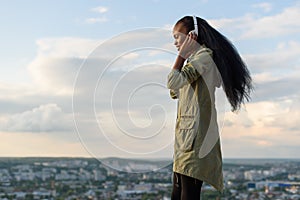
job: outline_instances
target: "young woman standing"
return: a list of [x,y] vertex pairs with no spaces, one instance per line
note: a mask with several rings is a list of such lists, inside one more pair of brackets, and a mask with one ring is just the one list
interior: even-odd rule
[[215,105],[215,88],[222,86],[233,111],[238,110],[243,102],[250,99],[250,93],[252,89],[252,82],[250,74],[247,67],[234,47],[229,40],[211,26],[203,19],[193,16],[185,16],[176,23],[173,29],[173,35],[175,39],[175,45],[179,52],[172,69],[168,76],[168,86],[172,98],[178,99],[177,116],[175,134],[173,173],[173,183],[172,200],[199,200],[202,184],[206,182],[211,185],[219,191],[223,191],[222,155],[217,122],[217,117]]

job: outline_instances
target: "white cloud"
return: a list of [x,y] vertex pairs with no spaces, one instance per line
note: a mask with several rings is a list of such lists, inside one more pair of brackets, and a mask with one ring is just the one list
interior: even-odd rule
[[[106,41],[67,37],[61,38],[52,38],[38,39],[37,44],[38,52],[36,57],[28,66],[29,71],[34,81],[35,87],[41,90],[52,94],[65,95],[70,95],[73,91],[73,84],[75,80],[76,74],[84,60],[89,56],[88,62],[90,66],[88,70],[83,69],[86,73],[87,81],[84,85],[89,85],[90,80],[97,80],[97,78],[101,73],[102,70],[108,65],[110,61],[119,57],[117,61],[118,65],[113,67],[119,70],[128,66],[133,66],[148,62],[147,59],[152,62],[162,59],[158,55],[166,55],[173,56],[172,54],[168,53],[170,46],[166,47],[163,45],[169,43],[169,32],[165,30],[142,29],[121,34],[120,36],[116,36]],[[145,55],[143,52],[157,52],[158,56]],[[139,57],[140,52],[144,55]],[[147,49],[153,45],[154,48]],[[156,47],[162,47],[162,49],[155,48]]]
[[123,59],[130,59],[128,60],[132,59],[135,59],[139,57],[139,54],[134,52],[126,54],[123,56]]
[[100,6],[98,7],[93,8],[90,10],[96,12],[100,13],[104,13],[108,11],[109,10],[108,7]]
[[101,23],[107,22],[109,20],[107,18],[103,16],[104,17],[90,18],[86,19],[86,22],[90,24]]
[[272,9],[272,4],[265,2],[261,3],[255,4],[252,6],[255,8],[259,8],[263,9],[264,12],[270,12]]
[[[103,16],[95,17],[91,17],[86,19],[85,22],[89,24],[102,23],[104,23],[108,21],[107,17],[106,17],[102,15]],[[92,8],[91,11],[96,12],[102,14],[108,12],[109,8],[108,10],[108,7],[103,6],[99,6],[99,7]]]
[[297,7],[290,7],[285,9],[280,13],[274,16],[271,16],[263,17],[257,20],[253,20],[253,21],[249,26],[250,29],[241,36],[244,38],[260,38],[276,36],[289,34],[298,33],[300,32],[300,23],[298,19],[299,19],[300,15],[300,6],[295,6]]
[[295,70],[299,69],[300,65],[298,57],[299,57],[300,51],[300,43],[295,41],[287,41],[289,42],[284,42],[280,43],[276,49],[273,49],[268,52],[263,53],[249,54],[244,55],[244,57],[246,61],[252,70],[256,72],[266,72],[267,69],[269,73],[270,72],[275,74],[277,74],[273,72],[280,71],[280,75],[281,79],[284,75],[291,73],[295,74]]
[[[242,109],[238,114],[228,113],[226,115],[226,119],[229,123],[229,127],[233,128],[233,129],[238,127],[243,128],[249,128],[249,132],[231,133],[230,132],[230,136],[238,135],[249,136],[254,136],[261,139],[261,140],[266,139],[269,141],[275,142],[276,141],[279,146],[280,142],[280,137],[282,137],[282,134],[286,134],[290,133],[295,130],[290,128],[296,128],[299,130],[298,126],[298,122],[300,118],[299,112],[300,108],[299,96],[291,98],[284,98],[280,100],[276,101],[269,101],[251,102],[246,105],[246,109]],[[251,121],[251,126],[245,126],[245,121],[248,125],[247,121]],[[261,133],[268,133],[266,135]],[[257,132],[254,130],[259,130]],[[300,135],[297,136],[300,137]]]
[[276,81],[280,79],[279,77],[274,77],[274,75],[270,72],[263,72],[261,73],[253,74],[252,79],[253,77],[253,81],[257,84],[259,84],[269,82]]
[[[265,101],[249,103],[246,106],[246,110],[242,109],[238,114],[228,113],[226,115],[226,123],[221,133],[223,143],[224,155],[231,157],[297,157],[299,152],[294,152],[300,144],[300,138],[298,125],[300,117],[299,113],[300,107],[299,100],[299,96],[294,98],[284,99],[280,101]],[[251,126],[245,126],[245,120],[249,120],[252,122]],[[272,153],[275,148],[279,151],[276,155],[272,154]]]
[[2,117],[1,129],[2,131],[23,132],[49,132],[68,131],[72,129],[71,121],[72,119],[70,114],[65,114],[62,110],[58,105],[54,104],[45,104],[47,105],[42,105],[31,110],[26,111],[8,116]]
[[[83,65],[81,73],[85,73],[84,84],[80,84],[85,88],[90,86],[94,88],[97,80],[102,72],[109,63],[113,68],[118,70],[131,68],[142,63],[147,63],[159,60],[164,60],[161,55],[166,56],[174,56],[165,44],[169,44],[169,31],[162,29],[142,29],[127,32],[105,41],[88,39],[67,37],[63,38],[50,38],[40,39],[37,41],[38,53],[35,59],[29,64],[28,69],[34,81],[35,86],[42,91],[58,95],[66,95],[70,96],[73,92],[73,85],[78,71],[84,62],[89,65],[87,70]],[[143,53],[143,52],[159,52],[156,56]],[[111,64],[114,59],[118,59]],[[84,60],[88,57],[88,60]]]
[[[102,43],[98,41],[80,38],[46,38],[37,40],[37,57],[27,66],[33,79],[33,84],[26,89],[17,87],[12,92],[7,85],[0,85],[1,95],[3,101],[7,100],[9,93],[10,99],[14,98],[15,105],[22,104],[26,109],[18,108],[16,112],[1,113],[2,130],[9,132],[51,132],[69,132],[72,124],[67,125],[71,118],[70,114],[71,97],[76,74],[83,61],[87,61],[79,74],[74,100],[76,110],[74,114],[77,120],[80,131],[88,141],[89,148],[99,152],[99,145],[110,152],[116,149],[102,136],[98,134],[99,130],[94,114],[93,106],[96,102],[96,111],[102,115],[106,113],[111,114],[111,101],[121,124],[126,126],[129,131],[138,134],[136,125],[142,123],[146,127],[150,122],[154,128],[145,130],[141,135],[146,135],[162,124],[160,119],[169,118],[167,127],[163,127],[164,133],[172,134],[173,126],[168,123],[174,123],[175,115],[175,102],[170,102],[168,90],[163,88],[175,54],[169,52],[173,51],[168,44],[170,40],[170,32],[166,30],[143,29],[124,33]],[[125,149],[134,151],[140,148],[151,152],[157,146],[161,146],[160,141],[164,140],[171,143],[167,134],[163,134],[159,136],[165,138],[150,144],[145,141],[139,142],[122,135],[122,141],[117,141]],[[100,96],[93,103],[93,97],[98,78],[110,62],[121,56],[111,64],[101,80],[101,84],[97,91]],[[168,111],[172,106],[172,113],[165,116],[156,104],[160,104]],[[118,130],[113,123],[106,125],[105,130]],[[130,102],[130,110],[127,110],[128,98],[136,88]],[[133,119],[133,126],[122,123]],[[124,152],[117,152],[114,156],[128,155]],[[138,144],[133,150],[130,146],[133,142]],[[110,99],[115,88],[115,95]],[[170,153],[173,146],[170,146],[168,153]],[[137,88],[145,83],[143,87]],[[159,82],[162,86],[155,84]],[[48,105],[49,101],[54,103]],[[153,122],[148,118],[152,117]],[[119,131],[113,134],[120,134]],[[64,104],[58,103],[63,101]]]
[[300,17],[300,5],[296,3],[296,5],[292,7],[284,8],[282,12],[274,15],[259,17],[253,14],[247,14],[240,18],[226,18],[214,20],[209,20],[210,23],[217,28],[227,31],[234,34],[238,33],[238,39],[250,39],[267,38],[298,33],[300,32],[300,21],[298,20]]
[[0,82],[0,99],[2,100],[6,100],[4,99],[11,101],[19,100],[22,95],[27,96],[35,93],[34,89],[35,88],[30,85],[26,84],[10,84],[2,82]]
[[30,74],[31,74],[35,85],[37,89],[38,89],[44,93],[48,92],[52,94],[63,96],[70,96],[73,91],[73,85],[76,75],[76,73],[83,61],[83,59],[73,58],[62,58],[52,57],[54,58],[48,57],[37,57],[29,66]]
[[76,57],[80,58],[84,58],[90,53],[100,44],[104,41],[102,40],[96,40],[84,38],[72,37],[61,37],[57,38],[45,38],[39,39],[36,41],[37,49],[37,57],[41,56],[50,57],[58,57],[62,58],[63,57],[72,58]]
[[300,52],[300,43],[292,41],[288,42],[280,43],[276,49],[270,51],[265,53],[249,54],[244,56],[246,62],[252,73],[253,81],[254,79],[255,89],[253,95],[253,100],[257,101],[261,101],[268,100],[272,101],[283,98],[286,98],[300,93],[298,86],[300,83],[300,60],[298,59]]
[[285,133],[289,132],[293,132],[298,134],[300,130],[299,126],[300,114],[300,105],[299,96],[296,96],[296,97],[283,100],[277,103],[271,108],[274,112],[268,112],[270,113],[265,122],[265,125],[271,127],[276,127],[280,129]]
[[70,96],[73,91],[73,84],[75,80],[76,74],[79,68],[86,57],[91,54],[102,41],[98,40],[94,40],[81,38],[64,37],[62,38],[46,38],[37,40],[36,44],[38,49],[36,58],[28,65],[28,69],[32,77],[34,82],[35,88],[42,92],[46,93],[47,92],[52,94],[61,95],[66,95]]

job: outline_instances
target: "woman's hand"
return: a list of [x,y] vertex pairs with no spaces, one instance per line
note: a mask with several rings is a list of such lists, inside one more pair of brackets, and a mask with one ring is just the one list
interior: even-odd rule
[[179,55],[185,59],[186,59],[196,50],[199,45],[197,42],[197,35],[195,33],[191,32],[186,36],[185,40],[180,48],[179,53]]

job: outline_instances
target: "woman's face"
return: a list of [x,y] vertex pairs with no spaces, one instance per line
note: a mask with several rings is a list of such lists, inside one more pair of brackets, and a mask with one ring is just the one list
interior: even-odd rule
[[181,24],[177,24],[173,29],[173,34],[174,40],[175,38],[174,44],[179,52],[180,48],[182,45],[187,35],[187,31],[185,27]]

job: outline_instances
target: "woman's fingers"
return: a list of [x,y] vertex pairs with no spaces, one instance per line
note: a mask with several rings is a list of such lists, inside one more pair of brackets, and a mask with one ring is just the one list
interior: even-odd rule
[[179,54],[185,58],[189,57],[195,50],[197,46],[197,40],[196,42],[197,35],[191,32],[191,33],[188,34],[185,39],[182,45],[179,53],[181,53]]

